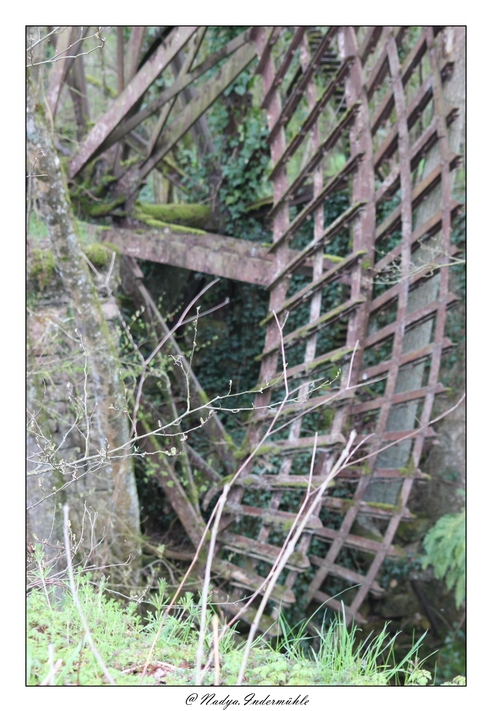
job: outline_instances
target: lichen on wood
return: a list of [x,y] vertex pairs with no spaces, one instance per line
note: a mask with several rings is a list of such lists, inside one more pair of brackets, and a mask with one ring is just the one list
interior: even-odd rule
[[126,395],[120,377],[120,364],[107,323],[104,317],[92,278],[81,248],[65,181],[51,135],[47,127],[42,106],[37,98],[37,90],[30,80],[27,93],[27,129],[29,165],[36,165],[36,178],[33,186],[48,233],[58,273],[70,300],[82,346],[88,358],[89,371],[88,386],[97,405],[92,416],[91,430],[97,445],[101,458],[98,476],[103,476],[109,484],[108,508],[111,513],[106,535],[114,556],[121,563],[126,563],[133,557],[138,566],[140,528],[138,499],[130,450],[128,421],[120,415],[126,408]]

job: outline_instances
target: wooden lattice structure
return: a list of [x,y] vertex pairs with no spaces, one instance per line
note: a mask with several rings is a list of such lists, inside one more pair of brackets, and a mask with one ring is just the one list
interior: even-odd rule
[[[463,49],[461,28],[349,27],[250,28],[193,69],[205,28],[175,28],[142,52],[142,28],[132,28],[119,97],[89,133],[69,163],[69,176],[73,181],[90,162],[109,151],[116,169],[111,189],[113,205],[130,206],[142,181],[191,127],[207,152],[206,110],[253,60],[261,77],[271,159],[273,239],[270,248],[214,234],[173,233],[118,227],[118,211],[114,208],[115,226],[105,237],[126,253],[124,288],[151,311],[156,310],[133,258],[144,258],[259,284],[269,290],[269,312],[264,322],[265,336],[256,406],[248,431],[248,452],[259,442],[283,395],[279,330],[273,313],[282,322],[289,388],[296,400],[290,401],[278,420],[285,428],[268,440],[258,461],[243,472],[232,492],[221,531],[213,572],[241,590],[257,590],[280,551],[282,533],[290,527],[307,484],[306,472],[317,429],[318,446],[313,485],[321,483],[354,428],[357,432],[358,456],[369,455],[364,463],[347,467],[337,478],[306,530],[272,599],[286,606],[301,603],[295,592],[300,575],[303,581],[302,605],[323,603],[338,611],[341,599],[332,597],[333,586],[354,587],[345,598],[347,619],[362,619],[358,611],[367,594],[382,595],[377,576],[385,557],[400,555],[392,542],[400,521],[410,518],[407,503],[414,479],[422,476],[419,466],[425,440],[436,435],[430,424],[434,399],[443,389],[438,379],[442,351],[452,345],[444,334],[446,311],[456,298],[448,290],[449,263],[456,251],[451,242],[452,223],[461,205],[452,199],[454,169],[459,165],[461,106],[453,104],[446,92]],[[174,490],[166,491],[192,541],[196,543],[204,526],[204,510],[222,486],[215,473],[188,442],[185,455],[210,478],[210,488],[203,497],[201,511],[190,505],[176,478]],[[65,80],[81,91],[85,82],[81,56],[73,65],[54,64],[48,99],[53,116]],[[214,416],[205,424],[229,475],[236,466],[223,424]],[[176,82],[141,109],[141,98],[170,62],[174,62]],[[146,142],[133,130],[159,111],[159,118]],[[228,60],[212,78],[194,88],[194,82],[226,56]],[[88,110],[74,92],[76,113],[83,125]],[[291,218],[290,206],[300,194],[305,196],[303,209]],[[356,551],[358,572],[346,564],[346,551]],[[128,169],[119,166],[132,149],[139,157]],[[178,97],[184,97],[183,107],[168,120]],[[198,402],[201,388],[192,377],[191,388]],[[329,207],[336,195],[341,196],[335,216]],[[167,327],[156,312],[161,330]],[[171,350],[180,351],[171,338]]]
[[[357,429],[359,442],[370,434],[363,446],[369,468],[350,468],[339,476],[349,484],[344,497],[328,496],[322,506],[337,514],[338,528],[315,521],[298,548],[299,559],[292,563],[285,585],[291,590],[299,573],[310,568],[312,579],[305,598],[339,609],[341,604],[321,589],[328,575],[359,586],[347,610],[349,618],[354,617],[368,592],[382,593],[375,578],[385,557],[394,554],[392,541],[400,521],[410,516],[406,506],[414,478],[421,476],[418,466],[425,438],[435,436],[429,424],[435,394],[443,391],[438,382],[441,351],[450,345],[444,337],[445,313],[454,296],[448,292],[448,267],[444,267],[431,280],[432,263],[412,271],[412,266],[421,259],[418,246],[438,233],[440,253],[452,254],[450,239],[452,218],[459,206],[451,200],[451,172],[459,159],[450,149],[447,129],[457,111],[444,103],[443,84],[451,65],[439,59],[437,31],[426,27],[409,48],[404,28],[371,28],[364,33],[348,28],[328,28],[310,57],[304,27],[297,30],[282,60],[275,66],[268,32],[261,30],[257,41],[269,128],[274,198],[273,251],[276,259],[270,283],[270,304],[260,382],[279,380],[279,331],[272,317],[304,307],[303,318],[283,331],[286,350],[299,344],[298,362],[289,359],[288,373],[292,389],[299,391],[301,401],[285,413],[293,420],[282,440],[275,442],[283,457],[278,473],[257,484],[271,493],[268,512],[278,512],[297,453],[313,447],[313,439],[303,433],[303,416],[327,396],[303,397],[319,378],[329,380],[331,366],[356,349],[352,370],[344,366],[333,421],[317,440],[322,451],[316,468],[320,484],[345,440],[348,424]],[[274,559],[276,550],[262,550],[270,533],[264,515],[244,507],[243,514],[264,517],[256,543],[241,540],[234,548]],[[323,203],[346,183],[350,184],[348,207],[331,223],[325,220]],[[316,100],[312,78],[332,46],[340,58],[327,78],[325,92]],[[328,179],[323,177],[322,163],[344,138],[351,147],[344,166]],[[337,562],[344,547],[359,549],[373,556],[362,575]],[[332,352],[324,347],[320,335],[340,318],[346,323],[346,345]],[[288,199],[310,178],[314,196],[293,221],[289,220]],[[293,180],[288,179],[287,166],[310,131],[312,145],[310,157]],[[298,45],[301,79],[290,94],[282,93],[282,81]],[[287,142],[284,131],[305,95],[309,110],[298,134]],[[366,397],[363,388],[353,391],[346,388],[384,374],[384,387],[379,397]],[[312,278],[300,288],[289,287],[289,278],[308,258],[312,260]],[[286,251],[307,220],[311,220],[310,238],[293,259]],[[324,268],[325,248],[345,229],[347,240],[337,248],[335,265]],[[433,214],[425,222],[419,214],[419,205],[438,189],[440,199]],[[376,290],[377,278],[394,259],[399,265],[398,278]],[[380,540],[351,532],[359,517],[368,533],[374,518],[379,519]],[[418,166],[433,147],[439,153],[434,167],[419,175]],[[330,102],[334,104],[330,129],[322,132],[320,119]],[[312,538],[327,542],[325,555],[309,555]],[[346,275],[346,287],[334,297],[326,286]],[[427,75],[410,91],[411,76],[426,63]],[[266,417],[260,409],[253,430],[258,437]],[[265,406],[271,398],[271,388],[257,397],[257,406]],[[384,201],[391,201],[391,211],[382,218],[377,214]],[[391,442],[398,442],[393,449],[376,454]],[[344,97],[337,96],[338,87],[344,86]],[[399,240],[391,247],[396,232]]]

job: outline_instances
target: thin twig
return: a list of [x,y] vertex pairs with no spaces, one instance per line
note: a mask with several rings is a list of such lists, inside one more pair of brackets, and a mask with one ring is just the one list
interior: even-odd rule
[[[201,538],[198,544],[194,557],[162,618],[150,649],[148,655],[141,678],[143,679],[154,649],[155,645],[171,608],[174,604],[192,570],[198,559],[200,552],[212,523],[218,528],[218,522],[216,518],[217,512],[222,501],[222,509],[225,502],[225,497],[221,497],[215,506],[211,516],[206,525]],[[254,449],[239,468],[233,478],[226,486],[228,492],[242,472],[254,458],[257,452],[261,447],[269,436],[282,410],[282,404],[274,417],[269,427]],[[211,559],[210,554],[208,555],[205,576],[210,580]],[[204,593],[202,596],[202,616],[203,614],[203,606],[207,605],[206,593],[209,589],[204,587]],[[281,348],[284,367],[286,367],[284,347],[281,339]],[[287,400],[289,395],[288,386],[284,400],[284,405]],[[275,315],[278,327],[281,328],[275,313]]]
[[51,643],[48,647],[50,669],[48,675],[40,682],[39,686],[50,686],[54,685],[54,676],[60,667],[61,667],[63,660],[59,658],[53,666],[53,646]]
[[137,389],[137,393],[135,399],[135,404],[132,416],[132,425],[130,434],[130,438],[136,433],[137,415],[145,379],[146,370],[148,366],[166,342],[171,336],[183,323],[186,316],[194,305],[206,292],[220,280],[216,278],[202,289],[199,293],[190,303],[186,308],[176,324],[161,340],[144,362]]
[[[30,44],[26,51],[28,53],[33,49],[39,44],[58,31],[63,26],[56,26],[52,31],[32,44]],[[67,28],[68,30],[68,25],[67,27],[63,27],[62,31],[57,34],[62,34]]]
[[[32,55],[31,58],[31,63],[26,65],[26,68],[34,67],[45,64],[68,59],[74,59],[81,56],[86,56],[99,49],[101,49],[105,46],[106,38],[101,37],[102,27],[92,35],[84,38],[81,31],[81,35],[77,40],[64,50],[53,56],[52,58],[38,62],[32,62]],[[80,42],[85,40],[95,38],[102,43],[85,52],[81,52],[75,55],[65,55],[66,52]],[[30,53],[32,47],[30,46],[27,51]],[[41,41],[40,39],[37,44]]]
[[220,663],[219,648],[218,629],[219,617],[215,614],[212,619],[213,637],[214,660],[215,664],[214,685],[219,686],[220,684]]

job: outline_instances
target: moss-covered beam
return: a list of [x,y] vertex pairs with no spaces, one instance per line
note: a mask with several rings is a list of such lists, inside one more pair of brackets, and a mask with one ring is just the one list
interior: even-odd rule
[[[269,283],[274,265],[274,258],[268,248],[253,242],[197,230],[192,228],[169,224],[147,217],[146,222],[155,229],[130,230],[126,229],[107,229],[102,237],[116,246],[123,254],[139,259],[143,259],[213,275],[264,286]],[[307,260],[298,266],[298,272],[310,276],[312,272],[311,261]],[[333,266],[332,257],[326,257],[324,268],[329,269]],[[299,253],[292,249],[288,254],[293,261]],[[139,213],[143,218],[145,213]]]
[[211,210],[209,206],[198,204],[177,204],[179,203],[163,204],[136,203],[136,212],[155,218],[164,222],[198,228],[203,228],[212,215]]

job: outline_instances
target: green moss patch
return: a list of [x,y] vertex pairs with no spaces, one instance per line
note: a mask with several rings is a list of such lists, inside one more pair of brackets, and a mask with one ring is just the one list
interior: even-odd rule
[[136,205],[136,212],[148,217],[156,219],[166,223],[170,223],[174,226],[179,225],[202,228],[211,216],[211,209],[207,206],[199,204],[155,204],[141,203]]
[[119,253],[118,247],[110,243],[100,243],[96,242],[90,244],[85,247],[84,252],[87,257],[95,267],[104,268],[108,266],[110,262],[112,252]]

